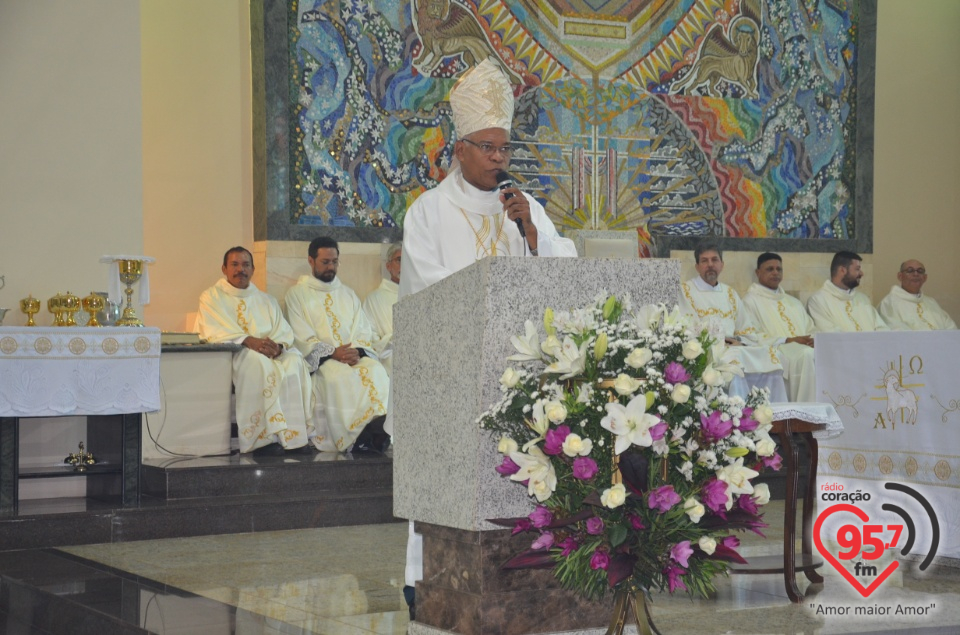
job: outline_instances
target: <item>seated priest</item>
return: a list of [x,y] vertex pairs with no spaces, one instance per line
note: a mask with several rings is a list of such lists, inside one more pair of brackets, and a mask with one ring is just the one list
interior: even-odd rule
[[402,256],[402,243],[395,243],[387,250],[385,267],[390,277],[382,279],[379,287],[366,296],[363,305],[363,311],[369,319],[377,335],[375,346],[381,361],[389,375],[392,369],[393,306],[398,301],[398,295]]
[[716,336],[723,337],[735,355],[746,377],[734,377],[728,389],[731,394],[745,398],[753,386],[769,388],[771,402],[787,401],[787,396],[783,379],[783,368],[772,345],[776,343],[776,339],[765,334],[758,329],[744,307],[741,299],[734,289],[718,280],[724,266],[721,249],[714,243],[704,242],[697,246],[694,252],[698,276],[682,283],[679,304],[681,311],[696,317]]
[[252,254],[243,247],[233,247],[224,254],[222,272],[226,277],[201,294],[198,318],[198,329],[202,338],[213,343],[233,342],[245,347],[233,355],[233,381],[235,389],[239,444],[241,453],[281,454],[285,451],[311,452],[308,440],[314,434],[312,389],[308,368],[301,354],[294,346],[294,334],[283,316],[278,302],[272,296],[259,290],[250,280],[254,268]]
[[831,261],[830,278],[807,300],[807,309],[819,332],[858,332],[885,331],[890,329],[866,295],[856,289],[864,275],[861,266],[863,257],[853,252],[842,251],[836,253]]
[[877,309],[881,316],[892,330],[955,330],[958,326],[948,313],[942,309],[934,299],[922,293],[921,289],[927,280],[927,270],[920,261],[912,259],[903,262],[897,275],[899,285],[894,285],[889,293],[881,302]]
[[815,378],[814,341],[812,335],[815,330],[814,323],[799,300],[785,293],[781,286],[783,275],[782,259],[779,254],[769,252],[760,255],[757,260],[756,274],[758,282],[752,284],[743,298],[744,306],[756,325],[765,333],[776,338],[777,352],[784,370],[784,379],[790,401],[816,402]]
[[339,263],[339,247],[337,241],[328,237],[318,237],[309,244],[308,259],[312,275],[303,275],[285,296],[287,315],[298,345],[305,355],[318,355],[313,381],[316,406],[314,419],[316,428],[314,443],[319,450],[341,452],[383,452],[389,444],[389,436],[382,431],[389,391],[389,378],[374,349],[375,334],[355,292],[337,278]]

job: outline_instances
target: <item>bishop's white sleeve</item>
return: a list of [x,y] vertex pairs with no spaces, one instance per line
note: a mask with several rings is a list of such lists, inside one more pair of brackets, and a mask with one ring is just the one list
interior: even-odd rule
[[578,257],[574,242],[559,235],[553,223],[547,215],[542,205],[529,195],[525,194],[530,204],[531,220],[537,229],[537,249],[539,257]]

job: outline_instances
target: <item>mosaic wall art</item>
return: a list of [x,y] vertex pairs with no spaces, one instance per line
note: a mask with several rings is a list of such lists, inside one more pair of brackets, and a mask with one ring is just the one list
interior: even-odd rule
[[418,195],[445,177],[454,138],[447,96],[457,77],[481,59],[495,57],[509,74],[516,97],[513,174],[543,204],[559,229],[630,229],[639,232],[642,252],[649,254],[660,238],[703,236],[851,241],[866,230],[858,225],[857,205],[858,47],[863,6],[853,0],[294,0],[287,4],[289,79],[289,222],[294,225],[401,228],[405,210]]

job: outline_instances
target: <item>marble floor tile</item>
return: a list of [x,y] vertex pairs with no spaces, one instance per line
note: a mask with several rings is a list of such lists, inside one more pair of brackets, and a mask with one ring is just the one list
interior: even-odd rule
[[[408,632],[408,616],[402,593],[407,533],[406,523],[298,530],[68,547],[62,551],[171,587],[214,600],[236,610],[235,625],[229,630],[178,630],[180,623],[158,633],[234,633],[242,635],[300,635],[327,634],[342,635],[399,634]],[[916,635],[960,633],[960,569],[942,566],[918,575],[915,561],[901,563],[895,583],[883,586],[864,601],[836,571],[824,571],[825,583],[813,586],[800,574],[797,583],[807,597],[800,606],[789,603],[781,575],[734,575],[716,580],[717,591],[711,598],[691,600],[687,595],[653,594],[651,611],[655,622],[663,635],[787,634],[806,633],[813,635],[876,633],[912,633]],[[782,542],[782,502],[773,501],[768,509],[766,539],[750,534],[741,535],[741,552],[747,557],[780,553]],[[838,614],[843,607],[889,607],[888,615]],[[897,607],[929,607],[925,616],[893,614]]]

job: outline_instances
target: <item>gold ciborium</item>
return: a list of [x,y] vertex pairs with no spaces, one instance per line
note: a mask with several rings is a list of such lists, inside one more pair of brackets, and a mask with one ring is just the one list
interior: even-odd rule
[[27,327],[37,326],[33,316],[40,311],[40,301],[31,295],[29,297],[20,300],[20,309],[24,314],[28,315],[28,320],[26,324]]
[[68,292],[62,296],[61,304],[61,308],[66,316],[64,319],[64,326],[77,326],[77,323],[74,317],[75,314],[81,310],[81,301],[79,297]]
[[47,300],[47,307],[49,312],[54,315],[54,320],[53,325],[58,327],[65,325],[64,315],[62,305],[63,295],[59,293]]
[[122,259],[117,261],[119,269],[119,273],[120,279],[126,286],[125,292],[126,296],[126,305],[123,311],[121,318],[116,321],[116,326],[135,326],[140,327],[144,326],[143,322],[138,318],[132,304],[132,298],[133,292],[132,285],[140,279],[143,269],[143,261],[139,260],[126,260]]
[[98,327],[102,326],[97,319],[97,314],[104,309],[105,302],[103,297],[92,291],[91,294],[82,299],[81,304],[84,311],[88,313],[90,317],[85,326],[92,327]]

